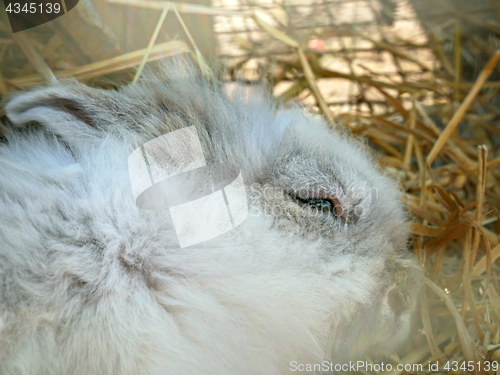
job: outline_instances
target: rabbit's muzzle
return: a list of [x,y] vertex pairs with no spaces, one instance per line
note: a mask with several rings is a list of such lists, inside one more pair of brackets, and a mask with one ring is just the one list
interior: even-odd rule
[[412,260],[404,259],[397,259],[389,268],[389,273],[391,280],[388,284],[387,293],[385,297],[385,301],[390,308],[396,319],[406,313],[410,313],[415,309],[417,297],[419,292],[422,278],[422,272]]
[[373,298],[371,303],[358,306],[356,313],[349,318],[345,325],[341,324],[333,335],[343,345],[333,346],[332,355],[337,361],[349,359],[359,359],[364,353],[369,352],[372,358],[377,358],[397,349],[400,344],[406,339],[410,330],[412,313],[414,312],[422,278],[422,272],[412,259],[394,258],[387,261],[376,287],[373,291]]

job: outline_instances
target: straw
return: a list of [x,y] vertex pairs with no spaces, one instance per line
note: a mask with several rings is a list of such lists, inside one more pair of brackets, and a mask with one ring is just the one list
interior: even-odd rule
[[500,51],[497,51],[488,62],[477,79],[476,82],[463,102],[455,114],[445,128],[427,157],[427,162],[430,166],[444,146],[447,140],[456,129],[459,123],[462,119],[465,113],[477,96],[492,73],[500,57]]
[[[56,72],[55,75],[58,78],[74,77],[83,80],[125,70],[139,65],[142,60],[143,56],[147,53],[148,49],[144,49],[129,53],[113,58],[86,65],[71,69]],[[169,42],[157,45],[151,48],[147,62],[158,60],[180,54],[190,52],[190,50],[184,42],[178,41]],[[44,79],[39,75],[28,76],[7,80],[7,82],[22,88],[33,86],[42,83]]]
[[54,74],[40,55],[35,49],[29,39],[25,34],[21,33],[16,33],[12,35],[15,41],[16,41],[23,51],[26,56],[33,66],[36,69],[46,82],[53,83],[57,81],[56,77]]
[[[445,293],[442,289],[429,279],[425,278],[424,280],[426,285],[444,301],[448,309],[451,313],[455,321],[457,327],[458,337],[466,360],[477,362],[477,357],[475,349],[472,344],[473,341],[462,319],[453,302],[447,293]],[[473,372],[477,375],[477,366]]]
[[[476,208],[476,214],[475,221],[478,223],[482,223],[483,219],[483,212],[485,192],[486,176],[486,170],[487,150],[486,146],[482,145],[477,147],[479,151],[478,170],[478,180],[476,196],[477,205]],[[474,238],[473,242],[471,264],[474,264],[477,253],[479,247],[479,243],[481,236],[478,228],[476,228],[474,232]]]
[[214,8],[196,4],[191,4],[167,1],[132,0],[105,0],[109,3],[112,3],[125,5],[149,9],[163,10],[167,4],[174,6],[180,13],[193,14],[198,14],[218,16],[249,16],[246,12],[233,11],[229,10]]
[[155,42],[161,28],[168,13],[170,6],[168,3],[164,8],[156,26],[145,53],[140,64],[132,81],[132,84],[136,83],[138,80],[147,61],[152,48],[153,48]]

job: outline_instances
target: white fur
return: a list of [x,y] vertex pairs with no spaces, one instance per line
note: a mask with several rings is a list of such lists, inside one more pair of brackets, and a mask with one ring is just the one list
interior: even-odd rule
[[[402,268],[408,280],[417,280],[411,261],[405,259],[408,229],[395,184],[379,172],[365,152],[348,136],[327,129],[322,119],[296,108],[278,108],[261,90],[247,97],[237,90],[228,97],[223,90],[197,76],[189,67],[178,64],[134,87],[115,92],[92,89],[72,81],[14,96],[5,106],[8,118],[17,129],[33,121],[43,126],[11,130],[6,143],[0,146],[0,374],[290,374],[290,362],[315,363],[328,359],[339,362],[382,348],[393,336],[406,336],[411,306],[397,318],[389,306],[387,295],[392,290],[407,291],[393,279],[395,270]],[[241,226],[215,239],[183,249],[179,248],[168,211],[143,211],[134,204],[127,168],[127,157],[139,145],[169,131],[195,124],[210,162],[230,161],[244,169],[251,214]],[[364,206],[367,214],[345,220],[330,214],[315,215],[283,191],[331,192],[342,205]],[[354,188],[378,189],[378,195],[354,196]],[[415,285],[409,294],[412,302],[419,286]]]

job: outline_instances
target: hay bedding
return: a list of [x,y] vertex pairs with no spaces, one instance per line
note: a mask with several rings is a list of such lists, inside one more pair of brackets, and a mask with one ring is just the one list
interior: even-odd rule
[[[136,80],[147,63],[183,53],[190,53],[207,75],[211,73],[187,26],[180,21],[182,41],[176,40],[174,29],[165,37],[165,19],[192,13],[214,16],[218,55],[227,68],[226,80],[243,79],[250,84],[266,81],[282,101],[300,100],[313,111],[321,112],[336,126],[345,126],[355,135],[363,138],[378,157],[380,167],[399,181],[413,219],[412,249],[426,273],[425,288],[421,293],[410,340],[399,356],[389,352],[385,363],[440,363],[440,372],[449,373],[443,366],[449,361],[471,361],[500,360],[500,298],[497,259],[500,255],[500,169],[500,125],[497,36],[495,19],[485,22],[487,33],[465,34],[469,20],[465,16],[454,22],[445,22],[423,30],[409,3],[402,1],[316,1],[276,3],[264,2],[259,3],[214,1],[212,7],[176,3],[166,12],[162,1],[111,0],[114,11],[139,12],[137,7],[149,8],[147,17],[160,21],[152,24],[145,43],[123,49],[97,18],[75,14],[82,23],[82,29],[66,32],[63,25],[39,27],[13,36],[4,17],[0,22],[0,90],[2,95],[62,77],[73,77],[108,88]],[[78,40],[85,37],[87,42],[110,47],[88,49]],[[471,63],[470,56],[480,56],[480,64]]]

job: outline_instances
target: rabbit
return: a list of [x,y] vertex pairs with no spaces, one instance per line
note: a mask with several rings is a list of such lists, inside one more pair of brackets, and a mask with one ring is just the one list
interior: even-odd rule
[[[190,62],[175,60],[136,83],[114,91],[94,88],[70,79],[12,95],[4,102],[7,132],[0,148],[0,374],[288,374],[307,370],[301,364],[341,363],[395,349],[407,339],[421,279],[419,268],[408,250],[410,230],[397,183],[382,173],[366,147],[339,126],[333,128],[319,115],[307,111],[298,104],[279,104],[265,88],[223,84],[200,73]],[[211,239],[181,248],[169,209],[150,210],[139,207],[133,195],[128,161],[131,154],[150,140],[194,126],[208,166],[227,162],[239,168],[244,182],[248,214],[239,225]]]

